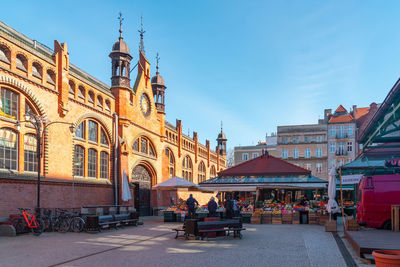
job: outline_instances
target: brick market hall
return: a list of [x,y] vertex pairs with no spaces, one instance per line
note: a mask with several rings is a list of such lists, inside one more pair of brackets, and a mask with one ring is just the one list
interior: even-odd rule
[[[189,192],[155,191],[150,188],[176,175],[196,183],[217,176],[217,172],[226,169],[226,137],[222,131],[218,134],[216,150],[212,149],[213,144],[207,140],[205,144],[199,144],[196,131],[191,137],[183,134],[181,120],[171,123],[165,120],[165,95],[168,91],[160,72],[157,58],[155,75],[151,76],[149,59],[145,56],[143,26],[140,32],[140,42],[138,51],[132,51],[123,39],[121,19],[119,35],[110,52],[110,66],[111,87],[69,62],[68,44],[54,41],[54,49],[49,48],[37,41],[31,39],[0,21],[0,85],[1,89],[0,116],[0,218],[15,213],[19,207],[34,208],[36,204],[38,167],[41,175],[41,207],[47,208],[64,207],[79,207],[87,205],[112,205],[116,202],[133,206],[143,215],[151,215],[155,208],[168,206],[172,196],[186,199]],[[127,202],[121,201],[122,181],[125,172],[133,198]],[[29,122],[28,118],[36,118],[42,126],[42,133],[38,135],[33,123]],[[196,196],[200,202],[208,201],[210,195],[198,192]],[[139,53],[138,62],[131,62],[133,53]],[[41,156],[39,161],[37,156],[38,148]]]

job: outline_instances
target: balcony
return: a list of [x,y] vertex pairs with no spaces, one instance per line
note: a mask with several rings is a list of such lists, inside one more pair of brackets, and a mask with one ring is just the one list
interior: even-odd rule
[[337,150],[336,152],[336,156],[347,156],[348,152],[344,150]]
[[336,133],[336,139],[344,139],[348,138],[348,134],[346,133]]

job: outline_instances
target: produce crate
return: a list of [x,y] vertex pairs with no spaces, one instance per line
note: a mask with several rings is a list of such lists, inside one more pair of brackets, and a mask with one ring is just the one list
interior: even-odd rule
[[292,220],[292,224],[300,224],[300,215],[297,211],[296,213],[293,213]]
[[331,221],[327,221],[325,225],[325,231],[328,232],[337,232],[337,221],[333,220]]
[[293,218],[293,214],[282,214],[282,223],[285,224],[292,224]]
[[329,215],[327,214],[323,215],[320,215],[319,218],[319,225],[323,226],[325,225],[328,220],[329,222]]
[[261,224],[261,217],[255,216],[253,215],[251,218],[251,224]]
[[319,220],[318,220],[319,218],[317,213],[313,212],[309,212],[308,217],[308,223],[311,224],[315,225],[319,224]]
[[176,220],[176,216],[173,211],[165,211],[163,212],[164,214],[164,222],[175,222]]
[[273,214],[272,217],[272,224],[282,224],[282,215],[280,214]]
[[358,223],[357,220],[353,219],[346,219],[345,226],[346,224],[346,230],[349,231],[357,231],[361,228],[360,227]]
[[264,224],[271,224],[272,222],[272,213],[264,213],[266,214],[262,214],[261,217],[261,223]]

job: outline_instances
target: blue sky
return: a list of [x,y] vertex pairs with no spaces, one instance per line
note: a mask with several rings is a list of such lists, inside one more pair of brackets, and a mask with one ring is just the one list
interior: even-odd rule
[[7,1],[2,4],[1,20],[27,36],[52,48],[54,40],[67,43],[71,62],[110,85],[110,60],[108,55],[118,36],[118,11],[122,12],[124,17],[123,32],[124,39],[129,45],[134,62],[138,59],[140,16],[144,17],[146,55],[152,64],[153,74],[155,74],[155,53],[160,52],[160,72],[166,83],[166,119],[174,124],[176,118],[183,120],[184,133],[198,131],[201,143],[208,139],[214,144],[222,119],[229,147],[253,144],[264,139],[266,133],[276,132],[276,126],[281,125],[316,123],[322,117],[324,108],[335,109],[340,103],[348,109],[353,105],[367,106],[372,102],[382,102],[390,89],[399,77],[400,69],[400,36],[399,1],[183,1],[161,1]]

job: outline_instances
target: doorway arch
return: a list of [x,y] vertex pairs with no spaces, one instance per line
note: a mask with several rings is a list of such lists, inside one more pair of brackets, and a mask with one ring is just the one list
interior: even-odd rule
[[154,170],[151,165],[145,162],[141,162],[135,166],[132,170],[131,176],[132,182],[135,186],[134,191],[134,205],[136,209],[139,213],[139,216],[151,216],[151,206],[150,202],[151,190],[152,185],[154,185],[155,178],[155,174]]

